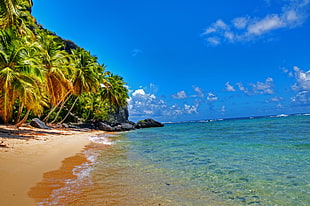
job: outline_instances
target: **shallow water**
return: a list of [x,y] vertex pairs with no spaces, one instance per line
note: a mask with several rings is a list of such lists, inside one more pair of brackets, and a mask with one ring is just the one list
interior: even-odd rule
[[288,116],[290,117],[235,120],[166,124],[164,128],[156,128],[137,130],[108,137],[97,137],[97,143],[112,144],[104,147],[91,147],[93,150],[86,150],[85,155],[94,158],[88,162],[87,168],[79,167],[81,174],[76,176],[91,178],[91,182],[80,198],[76,197],[75,205],[215,205],[309,205],[310,199],[310,116]]

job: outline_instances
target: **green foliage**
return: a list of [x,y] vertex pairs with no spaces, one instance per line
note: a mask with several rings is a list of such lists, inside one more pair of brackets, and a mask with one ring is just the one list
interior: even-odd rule
[[109,73],[106,79],[107,79],[108,84],[101,88],[101,95],[102,99],[108,99],[114,107],[123,107],[127,105],[127,99],[129,98],[128,94],[128,90],[125,86],[126,83],[123,80],[123,78],[117,75],[112,75],[114,74]]
[[34,19],[30,13],[32,4],[32,0],[0,0],[0,115],[6,124],[11,123],[19,124],[27,120],[28,116],[33,117],[37,115],[44,117],[44,121],[53,120],[52,122],[62,122],[67,118],[68,121],[77,121],[100,120],[107,119],[110,111],[118,107],[123,107],[127,105],[128,91],[122,77],[115,75],[105,70],[106,68],[98,63],[97,58],[93,56],[87,51],[81,48],[68,48],[65,43],[60,37],[36,24]]

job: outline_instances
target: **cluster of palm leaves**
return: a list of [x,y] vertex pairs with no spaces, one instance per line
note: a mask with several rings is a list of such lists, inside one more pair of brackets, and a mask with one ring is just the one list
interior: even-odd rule
[[125,107],[127,103],[128,92],[122,77],[113,74],[107,71],[104,65],[99,64],[97,58],[93,56],[87,51],[81,48],[77,48],[69,50],[66,47],[64,40],[47,30],[36,24],[35,19],[31,16],[30,12],[32,4],[32,0],[0,0],[0,116],[5,124],[14,124],[18,127],[32,116],[40,116],[45,122],[54,123],[61,123],[70,118],[84,120],[107,118],[108,114],[116,108]]

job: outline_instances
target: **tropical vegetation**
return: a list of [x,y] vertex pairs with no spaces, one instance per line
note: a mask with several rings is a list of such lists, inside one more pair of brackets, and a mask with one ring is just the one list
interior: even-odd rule
[[126,84],[122,77],[113,74],[106,70],[105,66],[99,63],[97,58],[88,51],[75,45],[74,43],[63,39],[39,25],[31,15],[32,0],[0,0],[0,116],[4,124],[12,124],[19,126],[34,117],[38,117],[47,123],[62,123],[66,121],[76,121],[105,120],[115,111],[126,107],[128,97]]

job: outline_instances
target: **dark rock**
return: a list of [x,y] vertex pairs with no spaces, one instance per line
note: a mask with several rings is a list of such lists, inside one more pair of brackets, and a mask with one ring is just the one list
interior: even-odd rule
[[114,127],[113,126],[113,131],[118,132],[124,131],[121,127],[121,125],[119,125]]
[[127,123],[132,125],[135,126],[137,124],[131,121],[127,121]]
[[62,39],[63,40],[65,45],[64,49],[67,53],[71,54],[72,53],[71,50],[75,50],[75,49],[79,48],[74,42],[70,40],[66,40]]
[[161,127],[165,126],[161,123],[152,119],[146,119],[142,121],[140,121],[138,122],[135,127],[139,129],[142,128],[157,127]]
[[46,129],[50,129],[50,127],[46,126],[45,123],[38,118],[34,118],[30,123],[30,125],[37,128]]
[[126,107],[119,107],[114,110],[109,112],[108,118],[107,121],[113,123],[124,123],[128,122],[129,112],[128,113],[128,108]]
[[135,129],[134,125],[127,123],[122,123],[120,126],[123,132],[124,131],[129,131]]
[[95,129],[95,125],[91,122],[87,123],[82,123],[76,124],[76,127],[83,129]]
[[152,119],[146,119],[145,121],[153,127],[163,127],[165,126],[161,123]]
[[99,130],[108,131],[114,131],[113,127],[112,127],[109,125],[105,123],[101,122],[98,123],[98,128]]
[[62,123],[62,127],[65,128],[69,128],[69,125],[65,123]]
[[96,121],[89,123],[88,128],[92,128],[101,130],[105,131],[114,132],[128,131],[136,129],[154,127],[161,127],[165,126],[161,123],[152,119],[146,119],[142,121],[139,121],[137,124],[131,121],[120,122],[100,121]]

